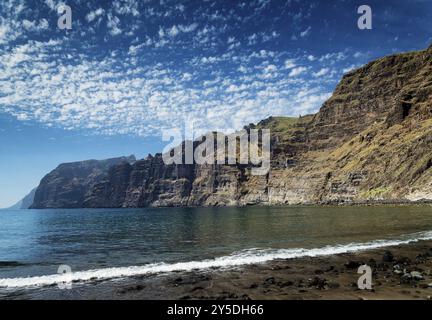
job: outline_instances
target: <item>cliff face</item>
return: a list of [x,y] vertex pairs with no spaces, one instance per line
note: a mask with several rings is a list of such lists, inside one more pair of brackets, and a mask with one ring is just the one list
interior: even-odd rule
[[91,160],[79,162],[62,164],[42,179],[35,193],[33,204],[30,208],[80,208],[85,206],[86,195],[93,187],[97,183],[106,179],[108,170],[114,166],[135,161],[135,156],[116,158],[99,161],[95,160]]
[[[372,200],[402,201],[409,200],[432,200],[431,143],[432,133],[432,48],[422,51],[385,57],[345,75],[332,96],[304,127],[304,131],[295,134],[301,146],[295,156],[297,165],[287,170],[272,170],[270,181],[270,203],[293,203],[362,202]],[[281,152],[279,156],[284,157],[287,153]],[[275,135],[285,136],[283,132]]]
[[164,165],[161,154],[135,162],[122,160],[102,164],[97,162],[68,164],[60,166],[44,178],[37,190],[33,207],[113,207],[247,205],[252,204],[283,204],[374,201],[379,200],[395,201],[432,199],[432,48],[423,51],[385,57],[345,75],[330,99],[325,103],[317,114],[300,118],[270,118],[250,127],[271,129],[271,170],[266,176],[252,176],[249,167],[237,165]]

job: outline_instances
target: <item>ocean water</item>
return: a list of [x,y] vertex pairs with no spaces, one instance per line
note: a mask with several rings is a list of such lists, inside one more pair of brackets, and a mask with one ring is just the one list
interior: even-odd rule
[[[278,259],[335,254],[408,243],[413,241],[432,239],[432,206],[407,206],[355,207],[256,207],[234,208],[148,208],[142,209],[0,210],[0,287],[9,289],[55,284],[66,280],[86,281],[124,277],[143,274],[157,274],[166,272],[219,267],[232,267]],[[61,275],[57,273],[60,265],[70,266],[73,275]]]

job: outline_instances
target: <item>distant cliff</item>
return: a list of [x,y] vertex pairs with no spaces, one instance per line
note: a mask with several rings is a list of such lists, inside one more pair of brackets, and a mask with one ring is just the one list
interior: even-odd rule
[[61,164],[54,170],[48,174],[41,180],[40,184],[36,190],[33,203],[31,208],[80,208],[85,206],[86,194],[92,189],[94,185],[106,179],[107,178],[109,169],[117,165],[133,163],[136,160],[134,156],[115,158],[100,161],[92,160],[70,163]]
[[256,204],[345,203],[376,201],[398,202],[403,201],[432,200],[432,48],[422,51],[389,56],[370,63],[345,75],[332,96],[322,107],[317,114],[298,118],[269,118],[247,128],[271,128],[271,170],[266,176],[252,176],[247,166],[237,165],[164,165],[161,154],[137,161],[123,158],[112,161],[74,163],[61,165],[41,181],[32,207],[39,208],[181,206],[227,206]]
[[36,188],[35,187],[32,191],[14,205],[8,208],[9,209],[18,210],[25,209],[29,209],[33,203],[36,190]]

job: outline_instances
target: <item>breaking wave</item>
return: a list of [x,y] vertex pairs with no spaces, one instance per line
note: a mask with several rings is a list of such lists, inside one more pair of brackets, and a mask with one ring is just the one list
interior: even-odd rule
[[57,274],[41,276],[17,278],[6,278],[0,279],[0,288],[17,288],[35,286],[45,286],[59,284],[72,281],[77,282],[83,282],[97,280],[103,280],[143,275],[168,273],[176,271],[189,271],[197,269],[202,270],[213,268],[227,268],[253,264],[259,264],[274,260],[295,258],[324,256],[368,250],[385,247],[401,245],[424,240],[432,240],[432,231],[429,231],[403,236],[399,239],[389,240],[379,240],[362,243],[352,243],[344,245],[326,246],[327,247],[308,249],[303,248],[287,249],[260,249],[254,248],[240,251],[229,255],[207,260],[172,263],[156,263],[138,266],[107,268],[75,272],[68,274]]

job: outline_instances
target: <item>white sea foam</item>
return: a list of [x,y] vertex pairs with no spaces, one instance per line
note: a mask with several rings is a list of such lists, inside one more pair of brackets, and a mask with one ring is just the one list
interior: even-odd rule
[[0,279],[0,288],[15,288],[35,286],[44,286],[62,283],[69,281],[77,281],[82,282],[95,280],[120,278],[141,275],[169,273],[175,271],[188,271],[196,269],[202,270],[212,268],[228,268],[251,264],[257,264],[280,259],[290,259],[304,257],[313,257],[330,255],[362,251],[391,246],[406,244],[423,240],[432,240],[432,231],[420,233],[404,236],[399,239],[389,240],[380,240],[363,243],[353,243],[344,245],[328,246],[320,248],[308,249],[301,248],[297,249],[249,249],[234,253],[230,255],[207,260],[172,263],[157,263],[140,266],[136,266],[109,268],[75,272],[68,275],[62,274],[56,274],[43,276],[20,278],[8,278]]

